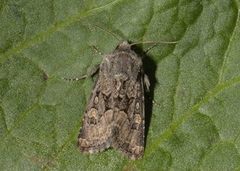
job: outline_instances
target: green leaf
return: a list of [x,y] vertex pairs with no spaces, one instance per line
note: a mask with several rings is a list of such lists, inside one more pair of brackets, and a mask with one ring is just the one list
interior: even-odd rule
[[[0,164],[1,170],[212,170],[240,170],[240,26],[240,2],[236,0],[131,0],[40,0],[1,0],[0,5]],[[160,44],[150,50],[144,64],[146,73],[150,76],[152,84],[152,91],[149,96],[153,96],[154,104],[151,105],[151,99],[146,98],[147,102],[146,117],[148,129],[145,154],[142,160],[131,161],[117,151],[112,149],[93,155],[84,155],[80,153],[76,145],[77,137],[81,124],[81,119],[94,81],[89,78],[76,82],[67,82],[61,78],[70,78],[79,77],[90,71],[95,65],[100,63],[102,57],[93,51],[92,46],[96,46],[102,53],[110,53],[122,40],[129,40],[133,42],[144,41],[177,41],[177,44]],[[140,48],[147,50],[150,46],[146,44]]]

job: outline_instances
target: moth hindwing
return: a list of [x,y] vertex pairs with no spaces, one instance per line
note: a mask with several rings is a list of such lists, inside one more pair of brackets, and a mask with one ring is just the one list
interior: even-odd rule
[[85,111],[81,129],[78,138],[78,144],[81,151],[87,153],[93,153],[102,151],[110,147],[112,147],[121,151],[131,159],[137,159],[143,156],[144,148],[144,83],[149,83],[144,75],[142,63],[142,59],[131,49],[131,45],[126,41],[120,43],[112,53],[104,56],[99,68],[99,74]]

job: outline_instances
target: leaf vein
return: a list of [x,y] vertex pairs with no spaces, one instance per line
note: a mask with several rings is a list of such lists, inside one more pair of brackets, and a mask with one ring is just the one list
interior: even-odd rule
[[59,30],[65,28],[87,16],[101,11],[104,10],[110,6],[116,4],[116,3],[121,0],[116,0],[109,3],[99,7],[91,9],[85,12],[76,14],[69,17],[65,20],[61,22],[57,22],[52,25],[45,31],[41,32],[38,34],[34,36],[29,39],[22,42],[17,45],[1,55],[0,58],[0,63],[2,63],[9,58],[14,54],[18,53],[27,48],[37,44],[44,41],[53,34]]
[[231,44],[232,46],[233,39],[235,36],[237,26],[239,22],[240,14],[239,15],[240,10],[238,10],[238,15],[236,16],[238,16],[235,23],[234,28],[228,42],[228,45],[224,54],[222,65],[220,69],[219,80],[218,82],[220,83],[224,81],[223,78],[224,80],[224,75],[225,67],[228,61],[227,62],[228,58],[227,57],[230,50]]
[[223,83],[217,85],[212,89],[206,93],[206,95],[202,98],[203,99],[191,107],[188,111],[181,115],[181,117],[175,121],[170,124],[170,125],[159,137],[154,140],[152,144],[148,147],[149,150],[145,152],[145,157],[149,157],[154,152],[156,148],[158,148],[161,143],[171,137],[175,131],[180,125],[186,121],[203,105],[207,103],[210,99],[214,97],[218,94],[222,92],[224,90],[236,84],[240,83],[240,77],[236,77],[236,78],[230,80]]

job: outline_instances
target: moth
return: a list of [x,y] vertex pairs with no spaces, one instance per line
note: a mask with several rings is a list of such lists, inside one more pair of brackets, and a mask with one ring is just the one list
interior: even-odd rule
[[99,67],[99,73],[84,114],[80,131],[78,138],[78,145],[82,153],[93,153],[100,152],[111,147],[120,151],[131,159],[137,159],[142,157],[144,153],[144,134],[145,130],[144,123],[145,119],[144,98],[144,91],[149,89],[150,84],[147,76],[144,74],[142,58],[135,53],[131,48],[132,44],[130,44],[126,41],[121,42],[113,52],[107,55],[104,55],[103,59]]

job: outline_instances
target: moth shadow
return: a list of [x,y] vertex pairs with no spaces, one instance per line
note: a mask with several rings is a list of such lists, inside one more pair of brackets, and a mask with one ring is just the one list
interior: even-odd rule
[[145,53],[143,49],[142,48],[137,46],[133,46],[132,49],[139,55],[143,57],[143,66],[145,74],[148,76],[150,83],[149,91],[144,91],[145,101],[145,139],[144,143],[145,142],[144,146],[146,146],[146,142],[148,134],[149,128],[151,122],[153,106],[154,90],[157,83],[157,80],[155,76],[157,66],[154,60],[152,60],[151,56]]

